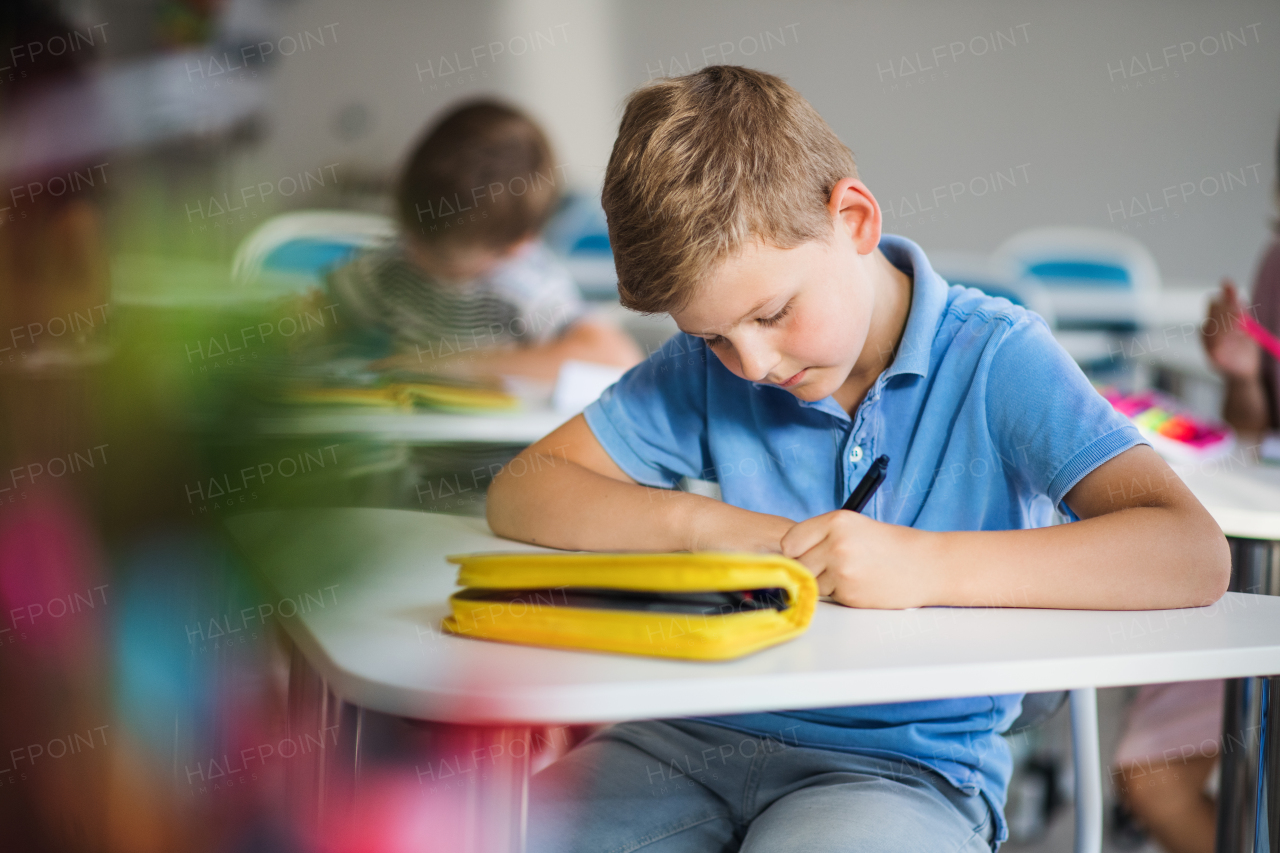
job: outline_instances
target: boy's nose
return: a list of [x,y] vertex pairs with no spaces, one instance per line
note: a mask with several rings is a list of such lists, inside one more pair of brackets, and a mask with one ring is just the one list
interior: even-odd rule
[[777,360],[774,354],[768,348],[757,345],[755,346],[739,346],[738,351],[739,361],[744,378],[754,382],[761,382],[765,380]]

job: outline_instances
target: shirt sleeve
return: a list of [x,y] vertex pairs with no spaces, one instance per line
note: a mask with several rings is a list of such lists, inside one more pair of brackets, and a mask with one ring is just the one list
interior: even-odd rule
[[630,370],[583,412],[591,431],[615,463],[634,480],[644,485],[671,488],[683,477],[702,478],[711,467],[707,439],[707,385],[708,359],[713,358],[700,339],[681,333],[672,337],[645,361]]
[[1066,494],[1087,474],[1128,448],[1147,443],[1129,420],[1114,409],[1094,388],[1070,356],[1056,343],[1043,319],[1029,313],[1017,320],[995,349],[987,376],[986,394],[988,427],[1004,471],[1035,494],[1045,494],[1064,515],[1075,521],[1076,515],[1062,502]]
[[583,317],[587,308],[568,270],[542,242],[536,242],[492,274],[492,284],[497,293],[516,306],[519,318],[525,325],[525,334],[521,335],[521,342],[530,345],[544,344],[555,339],[569,326]]

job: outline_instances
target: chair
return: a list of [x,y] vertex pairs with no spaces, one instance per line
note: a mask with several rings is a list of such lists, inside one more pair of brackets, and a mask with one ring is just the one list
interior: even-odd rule
[[[239,244],[232,260],[232,288],[267,296],[286,296],[324,287],[324,274],[353,255],[357,250],[395,240],[398,228],[389,217],[348,211],[303,211],[280,214],[263,223]],[[404,442],[370,442],[364,443],[346,442],[342,467],[321,478],[312,478],[293,496],[302,500],[319,495],[337,494],[358,505],[379,505],[403,501],[411,484],[408,478],[410,450]]]
[[979,253],[951,251],[929,252],[930,262],[934,270],[949,283],[977,288],[992,296],[1002,297],[1043,317],[1051,328],[1056,327],[1056,316],[1053,303],[1046,289],[1034,280],[1024,277],[1016,266],[1005,260]]
[[1053,297],[1048,289],[1035,277],[1023,275],[1019,267],[1007,257],[994,257],[976,253],[943,251],[930,253],[932,267],[948,282],[977,288],[993,296],[1003,297],[1040,315],[1053,331],[1055,338],[1083,370],[1096,374],[1114,367],[1113,358],[1117,349],[1114,332],[1101,329],[1061,328]]
[[1018,277],[1039,283],[1050,294],[1060,328],[1121,331],[1127,332],[1140,328],[1151,314],[1160,289],[1160,276],[1153,256],[1139,241],[1124,234],[1100,229],[1076,227],[1049,227],[1032,229],[1018,233],[997,248],[993,256],[995,262],[1017,271]]
[[257,228],[237,246],[232,265],[232,283],[237,288],[262,288],[282,294],[299,293],[322,285],[325,271],[343,262],[360,249],[395,240],[397,229],[392,219],[380,215],[342,211],[303,211],[283,214],[272,218]]
[[617,281],[608,234],[607,221],[598,197],[583,195],[568,196],[546,227],[543,237],[549,246],[560,255],[585,297],[595,300],[612,300],[617,298]]
[[1084,688],[1075,690],[1025,694],[1021,713],[1006,734],[1017,734],[1041,724],[1054,714],[1070,696],[1072,744],[1075,790],[1074,795],[1075,821],[1074,853],[1100,853],[1103,833],[1102,767],[1100,759],[1096,688]]

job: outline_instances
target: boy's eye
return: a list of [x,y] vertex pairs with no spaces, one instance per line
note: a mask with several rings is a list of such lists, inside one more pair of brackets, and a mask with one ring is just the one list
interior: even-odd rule
[[[769,317],[756,318],[756,322],[766,327],[771,327],[776,325],[788,316],[792,308],[792,304],[789,302],[777,313]],[[727,343],[727,339],[720,335],[711,335],[702,337],[708,347],[715,348],[719,347]]]
[[767,327],[776,325],[784,319],[789,313],[791,309],[791,303],[789,302],[776,314],[770,317],[757,318],[757,322]]

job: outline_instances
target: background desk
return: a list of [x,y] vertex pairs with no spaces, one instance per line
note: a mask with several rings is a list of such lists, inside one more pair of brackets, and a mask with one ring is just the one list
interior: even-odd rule
[[[1232,593],[1212,607],[1167,611],[1117,612],[944,608],[898,611],[855,610],[825,603],[819,606],[810,631],[794,641],[733,662],[697,663],[502,645],[440,634],[455,573],[445,554],[470,550],[531,549],[492,537],[481,520],[391,510],[349,509],[254,513],[227,520],[232,537],[278,595],[289,598],[337,583],[334,606],[311,609],[281,623],[317,676],[324,699],[321,722],[356,729],[353,766],[357,768],[360,707],[421,719],[497,727],[547,722],[610,721],[773,709],[784,695],[787,707],[800,708],[1280,673],[1280,599]],[[523,769],[518,766],[495,781],[523,792]],[[521,736],[496,727],[477,744],[505,743]],[[516,838],[524,816],[517,810],[503,831]]]
[[1258,463],[1258,448],[1250,443],[1244,443],[1229,455],[1216,461],[1170,465],[1213,516],[1228,537],[1269,541],[1280,541],[1280,465]]
[[506,444],[530,444],[548,434],[576,414],[540,409],[511,413],[471,414],[383,411],[347,407],[309,409],[305,412],[264,417],[257,422],[257,429],[262,435],[277,436],[347,435],[388,441],[418,444],[483,443]]

